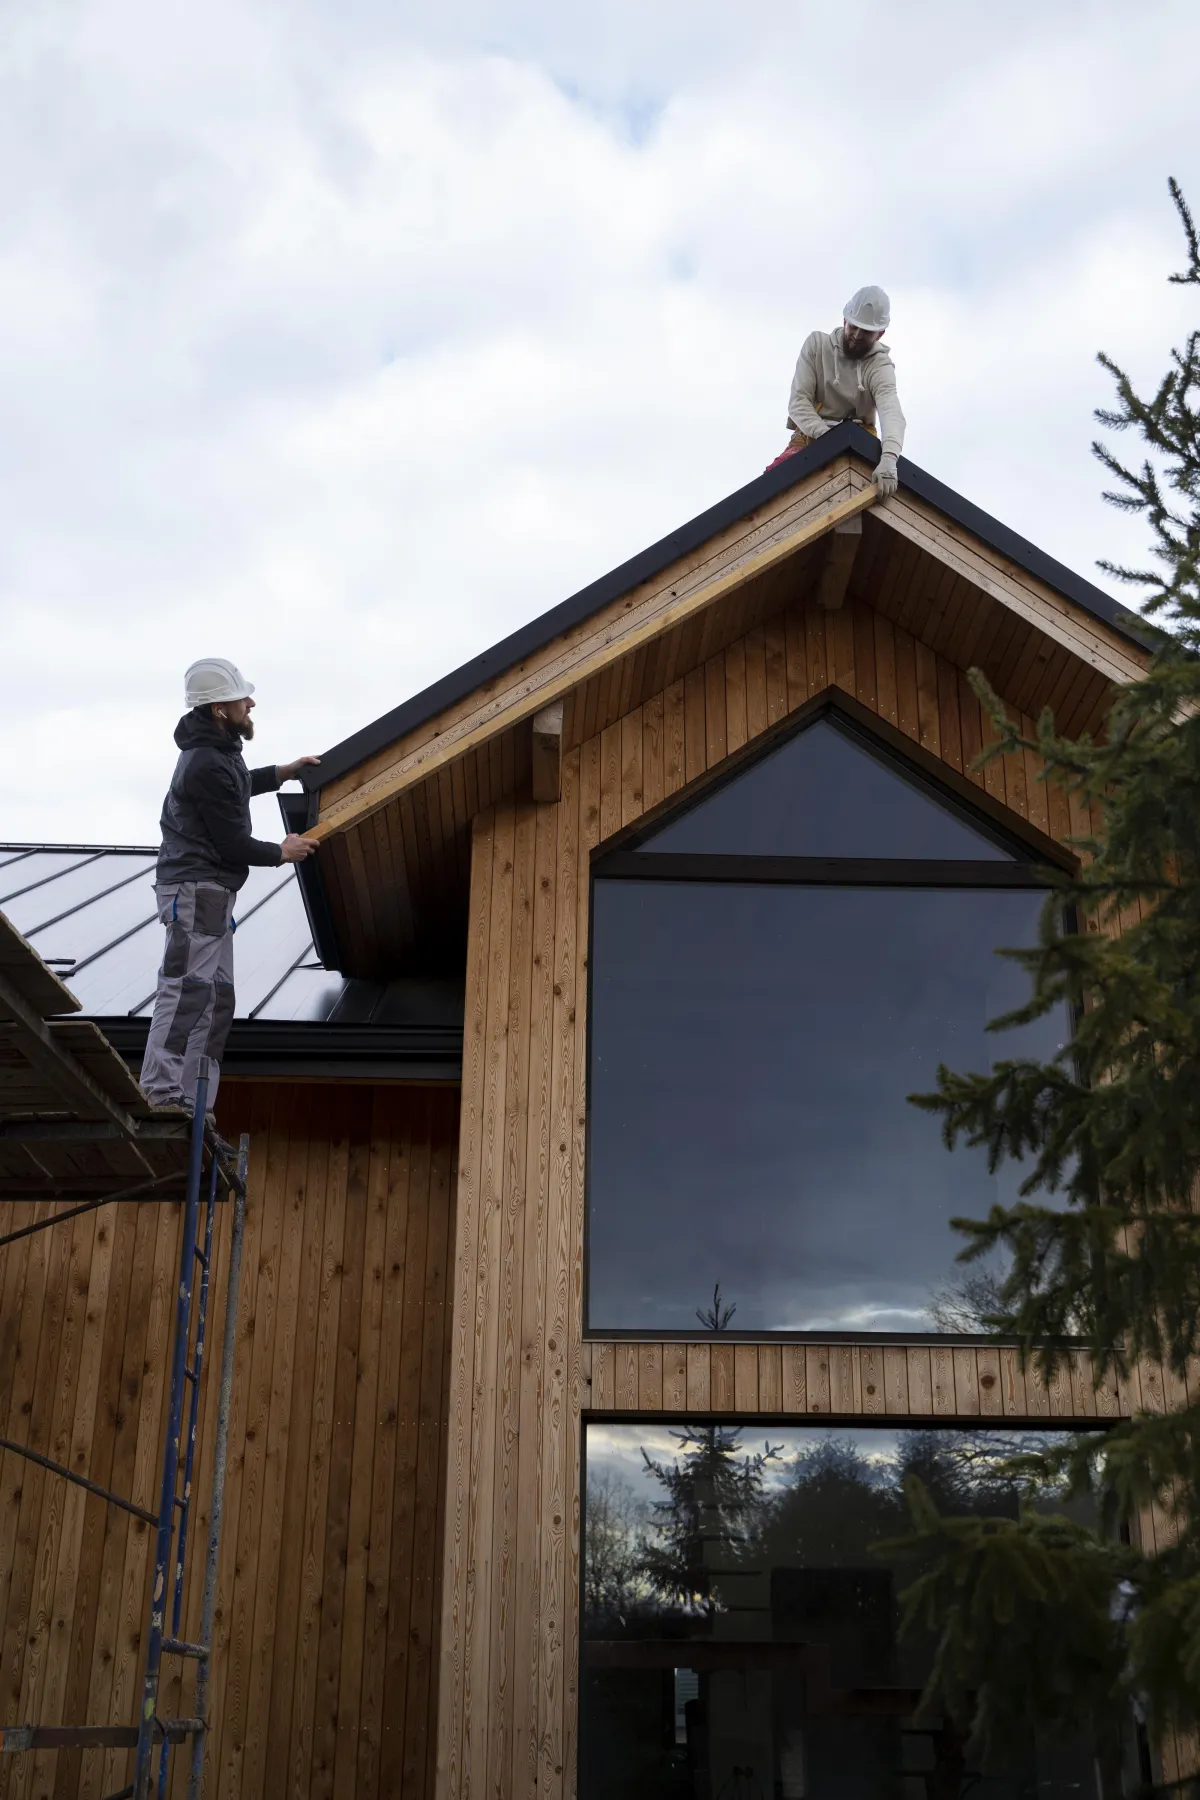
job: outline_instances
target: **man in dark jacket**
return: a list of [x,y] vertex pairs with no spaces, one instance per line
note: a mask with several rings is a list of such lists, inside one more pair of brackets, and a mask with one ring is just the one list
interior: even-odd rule
[[[317,849],[316,840],[289,833],[280,844],[256,839],[251,835],[250,797],[274,789],[320,759],[309,755],[287,764],[247,770],[241,745],[253,737],[253,687],[230,661],[206,658],[189,667],[185,679],[186,712],[173,734],[180,753],[161,815],[162,842],[155,874],[158,915],[168,934],[141,1076],[141,1086],[153,1104],[193,1106],[198,1060],[203,1054],[219,1065],[234,1012],[233,957],[233,905],[251,867],[301,861]],[[219,1070],[214,1068],[208,1090],[208,1106],[215,1100]]]

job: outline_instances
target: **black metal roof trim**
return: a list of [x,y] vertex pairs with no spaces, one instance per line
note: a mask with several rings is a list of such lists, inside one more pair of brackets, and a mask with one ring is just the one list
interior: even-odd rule
[[126,855],[157,858],[159,846],[142,846],[119,844],[77,844],[54,842],[5,842],[0,845],[0,855],[14,854],[45,853],[88,855]]
[[298,1059],[267,1055],[239,1055],[231,1059],[227,1051],[222,1067],[227,1078],[285,1079],[300,1082],[348,1081],[410,1085],[459,1087],[462,1076],[461,1060],[429,1061],[408,1058],[398,1059],[347,1058],[336,1060],[308,1056]]
[[[461,1068],[464,1032],[456,1027],[344,1025],[322,1021],[256,1021],[236,1019],[231,1027],[222,1066],[233,1072],[247,1061],[269,1058],[298,1072],[315,1061],[330,1066],[363,1061],[378,1068],[415,1062],[431,1068]],[[93,1020],[126,1061],[141,1062],[149,1027],[149,1019],[116,1015]]]
[[[317,957],[329,970],[340,969],[341,959],[328,902],[319,867],[320,851],[294,866],[305,912]],[[278,799],[286,833],[301,833],[315,821],[317,793],[280,792]]]
[[[322,754],[319,779],[308,777],[313,793],[468,694],[714,536],[849,450],[873,467],[880,454],[879,441],[854,422],[836,426],[809,448],[769,469],[720,502]],[[901,484],[1093,616],[1143,647],[1148,641],[1143,620],[1098,587],[1070,570],[904,457],[900,463]]]

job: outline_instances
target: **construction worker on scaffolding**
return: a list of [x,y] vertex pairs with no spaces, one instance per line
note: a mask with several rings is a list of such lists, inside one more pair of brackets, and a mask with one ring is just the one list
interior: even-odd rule
[[776,463],[795,454],[839,423],[854,419],[881,439],[881,454],[873,478],[881,498],[896,493],[898,485],[898,459],[904,443],[905,419],[899,403],[895,369],[888,349],[880,342],[890,322],[890,302],[882,287],[868,286],[859,289],[845,307],[842,326],[832,332],[813,331],[802,346],[791,388],[787,424],[793,438]]
[[195,661],[185,674],[185,712],[173,734],[180,753],[160,817],[162,839],[155,886],[159,922],[166,928],[166,944],[141,1074],[141,1086],[152,1104],[192,1109],[200,1056],[207,1056],[213,1065],[208,1088],[208,1106],[215,1100],[221,1059],[234,1011],[233,906],[251,867],[301,862],[318,848],[317,840],[291,833],[278,844],[256,839],[251,834],[250,796],[274,790],[320,759],[309,754],[287,764],[248,770],[244,763],[243,742],[253,738],[254,689],[233,663],[219,657]]

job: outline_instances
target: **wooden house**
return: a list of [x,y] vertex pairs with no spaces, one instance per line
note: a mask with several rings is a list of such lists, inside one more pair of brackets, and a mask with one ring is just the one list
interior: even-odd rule
[[[1015,978],[993,951],[1033,934],[1047,878],[1089,822],[1021,755],[973,768],[990,730],[966,677],[976,665],[1028,721],[1049,705],[1064,732],[1102,731],[1114,688],[1146,665],[1136,618],[910,463],[895,499],[873,504],[874,440],[845,425],[323,756],[320,788],[284,801],[286,818],[323,838],[300,878],[305,912],[292,965],[340,996],[275,1034],[248,1018],[236,1027],[219,1102],[224,1129],[253,1131],[250,1280],[244,1315],[209,1789],[220,1796],[593,1797],[941,1793],[958,1747],[908,1723],[923,1670],[895,1642],[893,1577],[865,1549],[913,1459],[987,1458],[987,1431],[1094,1425],[1172,1396],[1161,1369],[1121,1392],[1094,1388],[1083,1353],[1048,1391],[977,1329],[979,1294],[956,1275],[950,1215],[986,1208],[997,1181],[905,1101],[945,1060],[976,1067]],[[1,1503],[20,1523],[0,1566],[0,1704],[9,1723],[48,1693],[63,1719],[132,1702],[137,1528],[81,1507],[70,1544],[49,1498],[17,1499],[8,1459]],[[0,1411],[47,1405],[78,1455],[141,1468],[159,1416],[149,1350],[170,1226],[123,1225],[120,1303],[95,1325],[90,1296],[56,1389],[37,1324],[88,1278],[84,1246],[56,1265],[8,1255],[2,1321],[26,1362],[0,1359]],[[1098,1761],[1030,1745],[993,1794],[1058,1794]],[[121,1769],[51,1755],[6,1791],[107,1794]],[[1125,1739],[1103,1751],[1105,1794],[1146,1749]],[[135,1061],[138,1026],[92,1006]]]

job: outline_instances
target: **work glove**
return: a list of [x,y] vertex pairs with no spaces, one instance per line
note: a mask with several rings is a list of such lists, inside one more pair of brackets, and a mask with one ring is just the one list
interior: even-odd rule
[[895,494],[899,486],[898,476],[897,457],[894,453],[883,452],[874,472],[874,483],[880,498],[885,498]]

